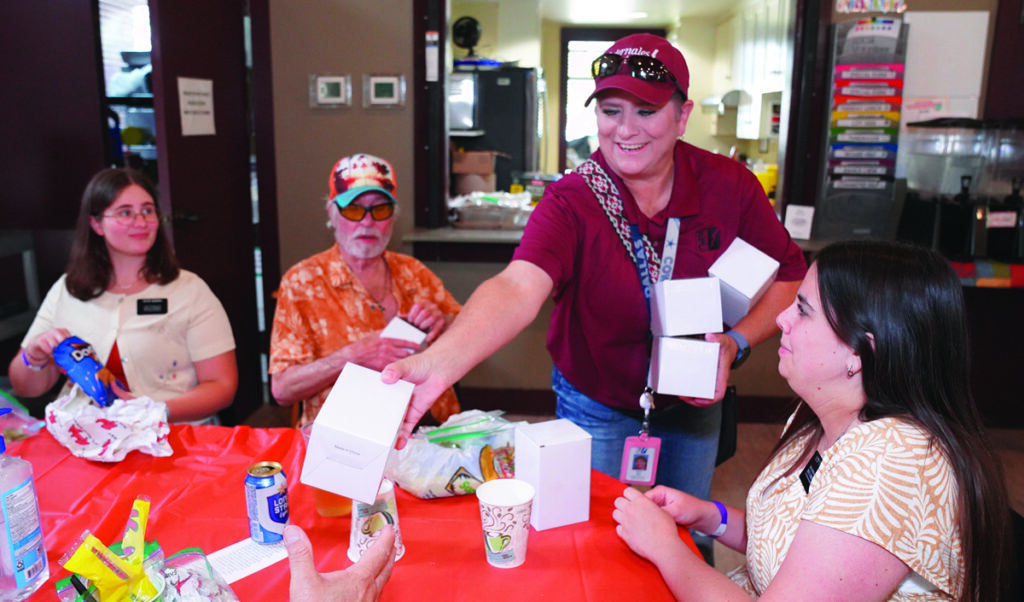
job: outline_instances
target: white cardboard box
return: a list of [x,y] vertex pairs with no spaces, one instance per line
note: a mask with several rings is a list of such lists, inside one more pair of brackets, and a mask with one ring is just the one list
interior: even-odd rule
[[722,332],[723,327],[722,300],[722,287],[717,277],[701,277],[660,281],[654,285],[651,301],[652,331],[655,336],[680,336]]
[[421,345],[428,334],[396,315],[382,331],[380,335],[381,338],[393,338],[411,342],[417,346]]
[[724,322],[733,327],[757,302],[774,281],[779,267],[779,262],[738,237],[709,269],[709,274],[721,280],[722,312]]
[[300,479],[302,483],[370,504],[374,501],[383,476],[387,458],[394,444],[413,391],[413,384],[405,381],[389,384],[381,382],[380,373],[349,362],[343,369],[313,424]]
[[590,497],[591,449],[591,435],[567,419],[557,419],[548,421],[517,426],[515,432],[515,478],[526,481],[534,487],[536,492],[532,507],[531,524],[537,531],[589,520]]
[[708,399],[714,398],[720,343],[687,338],[655,337],[652,347],[651,368],[651,385],[658,393]]

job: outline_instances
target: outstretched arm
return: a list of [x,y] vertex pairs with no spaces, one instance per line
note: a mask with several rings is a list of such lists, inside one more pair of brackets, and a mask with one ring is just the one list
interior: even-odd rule
[[481,284],[472,295],[455,321],[426,351],[390,364],[383,371],[383,382],[392,383],[400,379],[416,384],[411,404],[399,435],[398,447],[402,447],[418,421],[442,392],[451,386],[471,369],[507,343],[532,322],[545,300],[552,294],[553,282],[546,272],[532,263],[515,259],[500,273]]

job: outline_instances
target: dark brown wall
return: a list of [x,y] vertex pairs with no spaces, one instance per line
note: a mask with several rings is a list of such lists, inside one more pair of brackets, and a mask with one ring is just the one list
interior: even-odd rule
[[[34,0],[30,2],[1,2],[0,8],[0,81],[4,81],[0,104],[0,230],[45,230],[43,241],[64,239],[60,231],[73,229],[81,193],[91,176],[104,166],[104,137],[108,136],[101,106],[100,77],[96,67],[98,26],[95,22],[93,0]],[[40,278],[40,285],[47,288],[62,270],[66,260],[66,248],[59,243],[37,246],[39,265],[47,270]],[[55,265],[57,274],[49,274]]]
[[989,119],[1024,118],[1024,2],[1020,0],[1000,0],[995,20],[994,33],[983,116]]

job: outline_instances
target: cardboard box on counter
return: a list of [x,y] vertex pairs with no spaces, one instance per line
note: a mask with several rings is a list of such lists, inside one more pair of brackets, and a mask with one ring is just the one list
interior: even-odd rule
[[486,175],[495,173],[495,158],[499,153],[496,151],[465,151],[465,152],[452,152],[452,174],[471,174]]
[[721,282],[722,316],[725,323],[733,327],[750,310],[773,283],[779,267],[779,262],[740,238],[736,238],[726,251],[709,267],[709,275],[717,277]]
[[300,479],[302,483],[367,503],[373,503],[382,480],[387,458],[394,444],[412,394],[413,383],[402,381],[389,385],[381,382],[380,373],[349,362],[340,374],[313,424]]
[[722,332],[723,321],[721,285],[718,278],[710,277],[660,280],[654,285],[651,301],[652,331],[655,336],[680,336]]
[[589,520],[591,456],[591,435],[567,419],[557,419],[548,421],[517,426],[515,433],[515,478],[528,482],[534,487],[535,491],[531,515],[531,524],[537,531]]
[[496,192],[496,174],[492,173],[484,175],[471,173],[465,174],[457,174],[453,176],[452,189],[450,194],[453,196],[465,195],[475,192]]
[[680,337],[655,337],[652,347],[650,384],[658,393],[707,399],[713,398],[716,384],[720,343]]

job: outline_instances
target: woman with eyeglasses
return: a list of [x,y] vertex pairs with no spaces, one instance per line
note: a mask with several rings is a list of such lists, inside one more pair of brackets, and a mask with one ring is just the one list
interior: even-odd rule
[[[664,38],[642,33],[617,40],[593,65],[595,90],[587,102],[595,101],[599,149],[574,172],[551,185],[529,219],[511,264],[477,289],[448,333],[424,354],[398,362],[385,371],[385,379],[402,378],[418,383],[405,432],[443,387],[455,381],[529,325],[547,298],[555,300],[547,343],[554,365],[552,381],[557,400],[557,415],[572,420],[592,435],[592,467],[617,478],[623,465],[625,441],[642,430],[641,398],[647,384],[651,331],[644,281],[654,281],[662,260],[675,263],[670,278],[706,277],[708,268],[738,237],[781,262],[776,280],[758,304],[726,333],[705,335],[707,340],[720,343],[718,378],[713,399],[684,399],[656,394],[650,416],[650,435],[662,439],[655,481],[708,498],[721,420],[721,405],[731,369],[746,358],[752,347],[776,333],[773,316],[790,302],[806,268],[803,256],[779,221],[755,176],[743,165],[681,141],[694,103],[686,98],[690,75],[683,55]],[[679,227],[673,243],[667,244],[668,231]]]
[[[343,367],[350,362],[379,371],[390,362],[420,351],[421,344],[380,335],[394,317],[400,317],[427,334],[423,346],[432,343],[461,309],[437,276],[415,258],[386,250],[394,228],[397,186],[393,169],[388,161],[368,154],[358,154],[340,159],[330,172],[326,208],[335,239],[330,248],[299,262],[285,273],[279,287],[271,337],[269,369],[272,395],[283,406],[301,405],[300,427],[314,420]],[[454,390],[447,389],[432,414],[440,422],[460,410]]]
[[[776,317],[781,330],[778,369],[801,400],[741,508],[698,499],[663,486],[644,493],[630,488],[614,503],[617,532],[635,552],[653,562],[678,600],[747,599],[748,594],[763,600],[939,601],[982,602],[1001,600],[1000,589],[1011,581],[1009,507],[998,459],[990,448],[968,386],[971,359],[961,283],[948,261],[932,250],[883,241],[846,241],[827,246],[817,255],[792,304]],[[677,524],[718,535],[721,543],[746,555],[746,565],[727,576],[695,560],[678,536]]]
[[[143,174],[129,169],[108,168],[94,175],[83,193],[70,260],[65,274],[51,287],[8,370],[16,394],[30,397],[41,396],[55,385],[61,373],[53,360],[53,348],[70,335],[90,343],[98,358],[126,387],[114,386],[114,391],[121,400],[144,396],[166,404],[170,422],[216,422],[216,413],[230,405],[237,388],[235,345],[230,323],[222,305],[203,280],[195,274],[179,267],[163,225],[155,187]],[[72,385],[68,381],[61,393],[67,393]]]

